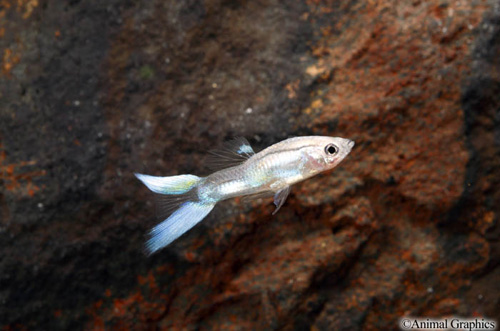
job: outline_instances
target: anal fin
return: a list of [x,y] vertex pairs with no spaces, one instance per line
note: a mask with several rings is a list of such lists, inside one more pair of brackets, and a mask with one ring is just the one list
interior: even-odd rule
[[275,192],[271,191],[262,191],[264,192],[260,192],[242,196],[241,201],[244,202],[251,201],[259,199],[264,199],[272,197],[275,195]]

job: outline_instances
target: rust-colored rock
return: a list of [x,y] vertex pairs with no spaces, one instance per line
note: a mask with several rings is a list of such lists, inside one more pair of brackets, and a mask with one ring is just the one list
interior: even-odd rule
[[[396,329],[401,316],[440,317],[450,315],[499,319],[500,157],[500,9],[496,1],[427,1],[409,0],[265,2],[241,1],[70,1],[5,1],[0,6],[0,217],[0,325],[7,329],[115,328],[120,329]],[[270,201],[228,201],[194,229],[167,248],[149,258],[142,253],[145,232],[155,223],[153,200],[132,174],[137,171],[166,176],[183,173],[207,174],[204,162],[207,150],[235,135],[246,136],[259,149],[290,136],[308,134],[343,136],[356,140],[356,147],[338,169],[296,185],[284,207],[273,217]]]

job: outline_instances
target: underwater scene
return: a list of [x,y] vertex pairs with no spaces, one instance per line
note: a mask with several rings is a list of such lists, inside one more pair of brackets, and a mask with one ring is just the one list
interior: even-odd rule
[[0,330],[495,330],[500,320],[500,0],[262,0],[256,1],[174,0],[0,0]]

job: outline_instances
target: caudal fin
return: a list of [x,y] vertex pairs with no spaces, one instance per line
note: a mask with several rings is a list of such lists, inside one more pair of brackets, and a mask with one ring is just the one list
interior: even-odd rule
[[135,172],[135,176],[141,181],[152,191],[156,193],[163,194],[175,194],[173,195],[183,194],[189,191],[194,187],[200,182],[201,178],[197,176],[187,174],[187,175],[170,176],[166,177],[160,177],[141,174]]
[[212,210],[215,204],[207,204],[199,202],[186,201],[177,210],[161,223],[154,227],[150,232],[150,238],[146,244],[146,248],[149,255],[168,245],[197,224]]
[[[195,188],[200,182],[202,178],[192,175],[184,175],[165,177],[158,177],[135,173],[135,176],[145,184],[149,189],[157,194],[157,204],[158,210],[162,218],[169,214],[171,215],[152,229],[149,233],[150,237],[146,244],[146,250],[149,255],[168,245],[197,224],[213,209],[216,203],[204,203],[198,199]],[[175,210],[172,214],[172,210]]]

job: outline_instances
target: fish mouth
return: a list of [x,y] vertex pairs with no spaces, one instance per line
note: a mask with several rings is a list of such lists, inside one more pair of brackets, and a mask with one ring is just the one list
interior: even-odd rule
[[354,147],[355,143],[353,140],[348,140],[350,141],[346,144],[352,149]]

